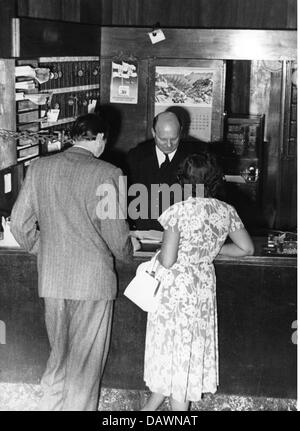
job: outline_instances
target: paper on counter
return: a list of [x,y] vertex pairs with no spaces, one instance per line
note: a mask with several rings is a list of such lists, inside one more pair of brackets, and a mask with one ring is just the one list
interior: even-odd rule
[[131,240],[134,252],[135,252],[141,249],[141,243],[136,237],[132,236],[131,235]]
[[142,243],[143,241],[148,243],[152,242],[154,243],[158,243],[162,242],[162,240],[163,232],[154,230],[142,231],[137,231],[131,231],[131,236],[138,238]]
[[225,179],[227,182],[240,183],[244,183],[242,184],[246,183],[246,181],[241,175],[225,175]]

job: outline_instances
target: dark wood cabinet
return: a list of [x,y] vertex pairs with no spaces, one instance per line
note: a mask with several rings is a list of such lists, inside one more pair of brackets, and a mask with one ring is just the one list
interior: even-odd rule
[[[297,318],[296,258],[276,258],[255,256],[242,259],[219,259],[215,261],[217,281],[217,295],[219,332],[220,378],[219,393],[296,399],[297,347],[293,342],[294,324]],[[49,351],[47,336],[45,330],[42,299],[38,298],[37,283],[36,258],[21,251],[6,251],[2,249],[0,253],[0,320],[5,322],[7,331],[7,343],[0,346],[0,382],[38,383],[45,367]],[[124,289],[135,273],[137,265],[146,259],[137,257],[132,265],[118,263],[119,296],[115,303],[111,345],[103,381],[103,387],[135,389],[144,389],[143,374],[144,344],[147,315],[127,299],[123,294]]]
[[7,58],[11,57],[12,53],[12,18],[16,16],[16,6],[14,1],[8,0],[1,0],[0,3],[0,58]]

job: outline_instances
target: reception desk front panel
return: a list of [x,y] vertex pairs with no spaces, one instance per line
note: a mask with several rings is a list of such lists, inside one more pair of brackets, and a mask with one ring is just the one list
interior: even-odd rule
[[[286,398],[296,398],[297,348],[295,342],[295,323],[297,318],[296,281],[296,258],[275,258],[254,256],[250,258],[238,259],[216,259],[215,264],[217,280],[220,368],[220,380],[219,393]],[[49,352],[49,347],[44,323],[43,300],[37,297],[37,281],[36,258],[20,250],[0,249],[0,320],[6,324],[6,344],[0,344],[0,381],[7,382],[38,383],[45,367]],[[133,264],[127,265],[118,262],[119,296],[115,304],[112,338],[109,355],[103,379],[103,386],[114,388],[144,389],[143,368],[145,332],[147,315],[127,299],[123,294],[124,289],[135,273],[137,267],[146,257],[135,257]]]

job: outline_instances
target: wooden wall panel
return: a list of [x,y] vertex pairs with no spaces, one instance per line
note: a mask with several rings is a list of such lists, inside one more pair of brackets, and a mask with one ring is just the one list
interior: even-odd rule
[[280,134],[281,104],[282,71],[271,74],[271,85],[269,109],[267,116],[268,116],[268,124],[266,134],[266,142],[264,142],[262,178],[263,182],[263,210],[265,218],[268,222],[268,228],[276,228],[276,220],[278,217],[278,210],[280,203],[278,197],[279,162]]
[[297,0],[183,0],[57,0],[18,0],[19,16],[23,16],[40,18],[73,20],[95,24],[121,26],[151,26],[158,21],[164,27],[217,28],[289,29],[295,29],[297,25]]
[[287,0],[287,23],[286,28],[291,28],[289,29],[296,28],[297,28],[297,1],[295,0]]
[[158,21],[163,26],[172,26],[177,27],[176,22],[179,27],[193,27],[197,26],[201,19],[201,15],[199,7],[200,5],[198,0],[189,0],[182,2],[178,1],[166,0],[163,6],[161,0],[157,0],[152,3],[144,2],[142,19],[145,24],[143,25],[150,25],[154,24]]
[[292,158],[285,158],[281,160],[280,182],[280,186],[278,208],[278,215],[276,223],[279,228],[284,229],[289,229],[289,230],[297,228],[297,158],[296,157]]
[[29,0],[17,0],[17,16],[22,16],[26,17],[30,16],[29,11]]
[[[102,0],[98,0],[98,1],[100,4],[100,11],[101,15],[99,18],[99,22],[103,25],[112,25],[113,20],[112,16],[113,12],[113,1]],[[94,0],[90,0],[92,1]]]
[[249,114],[250,85],[251,65],[251,61],[246,60],[246,61],[227,61],[226,82],[226,92],[225,109],[228,114]]
[[62,19],[66,21],[82,22],[81,17],[81,6],[82,0],[62,0],[61,3],[61,9]]
[[56,20],[62,19],[62,4],[61,0],[50,0],[52,1],[46,0],[18,0],[18,16],[25,16],[34,18],[53,19],[53,20],[58,19]]
[[183,0],[57,0],[18,0],[19,16],[53,19],[61,19],[85,22],[95,24],[121,26],[151,26],[158,21],[164,27],[217,28],[289,29],[295,29],[297,25],[297,0]]
[[12,48],[11,31],[11,18],[16,15],[15,3],[10,0],[0,0],[0,58],[5,58],[10,56]]
[[82,3],[87,3],[82,0],[18,0],[18,16],[23,17],[27,17],[44,19],[61,20],[79,22],[81,21],[81,9]]
[[54,57],[67,55],[70,56],[97,56],[100,52],[100,48],[101,30],[100,26],[95,26],[83,23],[67,22],[48,20],[44,20],[29,18],[17,18],[19,32],[16,32],[16,48],[14,54],[17,57],[29,58],[42,57]]
[[285,102],[283,140],[281,148],[280,159],[280,170],[278,176],[278,204],[277,225],[283,229],[295,229],[297,225],[297,112],[297,87],[292,84],[291,80],[293,68],[292,64],[287,63]]
[[297,55],[297,31],[248,30],[244,30],[198,29],[165,29],[164,32],[166,38],[163,42],[152,45],[147,34],[152,28],[114,27],[104,27],[102,31],[101,52],[103,56],[117,56],[122,52],[127,55],[133,55],[139,58],[155,57],[160,58],[180,58],[252,60],[257,59],[267,60],[290,59],[288,60],[296,59]]
[[[146,5],[143,1],[135,0],[124,0],[120,1],[116,0],[112,0],[112,24],[114,25],[116,21],[120,21],[121,25],[126,25],[131,26],[137,25],[137,22],[140,21],[141,12]],[[143,25],[145,24],[140,24]]]
[[104,14],[102,20],[102,24],[119,26],[120,25],[151,26],[159,21],[162,27],[232,28],[282,29],[289,28],[296,28],[296,0],[184,0],[121,0],[103,0],[103,4],[112,3],[112,17]]
[[77,0],[80,5],[79,9],[80,13],[80,21],[84,23],[95,24],[101,25],[102,10],[105,6],[105,12],[107,17],[109,16],[111,8],[111,2],[107,2],[107,4],[103,5],[102,6],[103,0]]

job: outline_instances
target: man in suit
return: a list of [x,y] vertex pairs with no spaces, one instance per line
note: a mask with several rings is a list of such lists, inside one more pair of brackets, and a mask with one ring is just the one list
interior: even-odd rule
[[[129,184],[142,184],[148,189],[148,214],[147,218],[139,218],[132,220],[133,228],[140,230],[162,230],[161,225],[157,222],[157,217],[164,209],[159,197],[151,195],[151,187],[154,183],[159,185],[164,184],[171,186],[178,183],[177,175],[180,165],[186,157],[190,154],[201,151],[205,148],[203,142],[181,142],[182,126],[180,120],[173,112],[166,111],[159,114],[154,118],[152,129],[153,140],[142,143],[129,151],[126,160]],[[174,203],[174,195],[170,194],[170,204]],[[153,210],[153,204],[157,206],[157,211],[151,212],[151,205]]]
[[30,253],[38,254],[38,283],[39,295],[44,298],[45,308],[45,320],[51,351],[47,366],[41,382],[44,395],[41,401],[40,410],[97,410],[100,381],[107,356],[110,339],[113,305],[117,288],[114,267],[114,259],[130,261],[132,254],[132,249],[127,222],[123,219],[99,218],[98,206],[100,202],[99,189],[103,184],[113,187],[118,194],[119,181],[122,171],[114,166],[98,159],[105,147],[107,136],[107,126],[102,118],[94,114],[89,114],[76,119],[72,132],[74,145],[64,152],[37,160],[30,165],[22,188],[12,211],[11,230],[19,244]]

